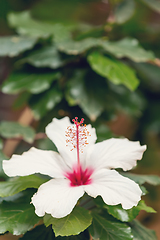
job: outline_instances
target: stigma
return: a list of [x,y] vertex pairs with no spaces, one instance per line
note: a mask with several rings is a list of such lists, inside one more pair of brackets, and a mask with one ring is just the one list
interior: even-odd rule
[[78,122],[78,117],[75,117],[75,119],[72,119],[72,120],[74,124],[73,126],[69,126],[67,127],[67,131],[65,133],[66,138],[67,136],[66,145],[67,146],[69,146],[71,151],[74,151],[72,150],[76,149],[80,152],[83,153],[83,151],[84,147],[88,145],[88,137],[91,136],[88,130],[87,129],[86,124],[82,124],[84,123],[84,118],[81,118],[80,122],[79,120]]

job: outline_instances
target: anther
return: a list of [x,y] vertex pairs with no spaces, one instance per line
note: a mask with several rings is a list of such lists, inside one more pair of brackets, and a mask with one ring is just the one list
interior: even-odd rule
[[66,130],[65,135],[68,139],[66,140],[67,146],[69,146],[69,142],[72,147],[71,151],[72,150],[76,148],[77,148],[78,152],[80,151],[81,153],[83,152],[83,148],[88,144],[87,140],[90,135],[90,134],[86,127],[86,124],[83,125],[84,121],[84,117],[83,119],[82,117],[80,121],[78,121],[78,117],[75,117],[75,119],[72,119],[72,120],[74,124],[72,127],[67,127],[67,132]]

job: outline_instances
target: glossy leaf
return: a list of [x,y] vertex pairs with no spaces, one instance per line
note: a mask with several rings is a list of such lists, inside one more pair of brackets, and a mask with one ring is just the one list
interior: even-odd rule
[[59,50],[68,54],[75,55],[81,54],[82,53],[89,49],[100,45],[101,41],[99,39],[93,38],[89,38],[79,41],[71,41],[65,42],[58,44],[58,48]]
[[1,198],[0,196],[1,202],[0,200],[1,204],[3,202],[11,202],[23,204],[25,203],[27,204],[31,202],[31,200],[32,196],[36,193],[37,189],[33,188],[29,188],[31,189],[27,189],[11,196]]
[[121,58],[126,57],[136,62],[145,62],[151,60],[153,60],[155,57],[153,52],[143,49],[139,44],[138,40],[133,38],[124,38],[124,39],[117,41],[113,42],[105,41],[102,42],[101,45],[106,51],[112,54],[118,58]]
[[2,91],[3,93],[12,94],[16,94],[26,90],[27,91],[31,93],[37,94],[44,91],[49,88],[52,82],[58,78],[59,78],[60,74],[58,72],[46,73],[32,73],[18,72],[14,72],[16,73],[12,73],[9,77],[2,85]]
[[0,233],[4,233],[8,231],[14,235],[18,235],[23,234],[29,230],[34,227],[34,225],[38,223],[40,219],[34,212],[35,211],[33,205],[28,202],[28,203],[11,202],[7,202],[3,201],[0,205]]
[[113,206],[112,205],[108,205],[104,203],[101,197],[99,197],[94,200],[97,206],[104,209],[107,209],[108,213],[112,215],[115,218],[123,222],[129,222],[133,220],[138,215],[141,210],[143,210],[149,213],[156,213],[156,211],[151,207],[147,206],[143,200],[140,201],[137,206],[134,207],[130,209],[126,210],[122,208],[121,204]]
[[[23,192],[20,192],[12,196],[6,197],[2,197],[4,198],[0,197],[0,204],[3,202],[19,202],[19,198],[20,200],[23,196]],[[28,202],[30,202],[30,199],[28,199]]]
[[18,33],[25,35],[37,37],[41,37],[46,38],[50,36],[54,36],[54,41],[57,42],[64,41],[70,38],[70,34],[67,28],[61,24],[53,24],[42,22],[32,19],[29,12],[27,11],[23,11],[25,12],[15,13],[11,13],[8,15],[8,19],[10,26],[16,28]]
[[67,60],[62,59],[56,47],[52,45],[53,46],[49,46],[43,47],[43,48],[31,53],[29,56],[21,60],[22,64],[24,62],[26,62],[36,67],[49,67],[55,69],[60,67],[64,65],[67,61]]
[[160,2],[157,0],[141,0],[152,9],[157,12],[160,13]]
[[7,121],[4,121],[0,122],[0,135],[5,138],[14,138],[18,137],[23,138],[26,142],[31,143],[34,141],[35,133],[34,129],[28,126],[24,126],[16,122]]
[[57,104],[62,100],[62,93],[58,86],[59,85],[55,85],[52,87],[47,91],[42,94],[44,95],[39,95],[38,97],[34,96],[31,101],[30,104],[31,108],[36,119],[39,119],[43,117],[49,110],[53,109],[56,105]]
[[121,205],[112,206],[106,205],[103,207],[107,209],[109,214],[123,222],[129,222],[133,220],[138,215],[141,210],[143,210],[150,213],[156,213],[156,211],[152,208],[146,205],[144,201],[140,201],[138,205],[137,206],[132,208],[132,209],[127,210],[123,209]]
[[[68,81],[66,91],[66,98],[68,102],[71,106],[78,105],[82,108],[83,112],[93,121],[95,121],[97,117],[101,114],[104,108],[105,103],[104,100],[106,92],[105,93],[106,88],[105,81],[97,76],[99,75],[90,74],[86,74],[86,72],[80,71],[76,71],[72,78]],[[97,82],[98,80],[99,84],[97,86]]]
[[35,175],[29,175],[31,176],[27,176],[21,177],[11,178],[7,181],[3,182],[0,182],[0,197],[6,197],[11,196],[28,188],[37,188],[46,181],[46,179],[39,177]]
[[51,31],[52,25],[48,24],[44,24],[40,23],[35,20],[32,19],[29,12],[27,11],[24,12],[16,13],[10,13],[8,16],[8,21],[10,26],[16,28],[17,28],[17,32],[21,34],[37,37],[48,37],[50,34],[51,36],[52,29]]
[[141,185],[145,183],[152,184],[150,185],[155,185],[155,186],[160,184],[160,177],[156,175],[142,175],[130,173],[120,173],[124,176],[127,177]]
[[12,234],[17,235],[22,234],[26,232],[31,229],[34,225],[38,223],[40,219],[34,212],[34,208],[32,204],[30,204],[31,198],[35,192],[35,190],[31,189],[29,189],[9,197],[0,198],[0,233],[3,233],[3,231],[10,231]]
[[148,193],[147,189],[143,186],[140,186],[140,188],[142,192],[142,196],[148,194]]
[[136,62],[145,62],[151,60],[153,60],[155,57],[153,52],[145,50],[143,47],[141,47],[137,39],[131,38],[125,38],[118,41],[110,42],[112,41],[105,41],[101,39],[93,38],[89,38],[79,41],[68,41],[61,43],[57,45],[59,50],[68,54],[73,55],[77,55],[81,54],[90,49],[96,47],[103,47],[103,49],[112,54],[118,58],[121,58],[126,57]]
[[27,50],[32,49],[35,44],[36,44],[37,40],[36,38],[27,37],[17,36],[9,36],[5,37],[0,37],[0,55],[1,57],[4,56],[14,57]]
[[54,218],[50,215],[46,214],[44,218],[44,222],[47,227],[52,224],[52,227],[55,233],[55,236],[64,236],[77,235],[84,230],[89,227],[92,221],[92,218],[88,211],[88,210],[85,209],[80,207],[75,207],[73,211],[67,216],[63,218],[57,219],[59,218]]
[[102,217],[97,214],[94,214],[93,217],[93,222],[91,226],[89,228],[90,233],[92,236],[93,240],[99,239],[100,240],[131,240],[133,239],[131,231],[131,228],[127,226],[127,225],[123,223],[106,220],[106,219]]
[[157,240],[157,238],[154,230],[147,229],[147,228],[142,225],[139,221],[135,220],[130,223],[130,224],[132,231],[133,235],[133,239],[136,240]]
[[119,4],[116,8],[114,12],[115,21],[120,24],[124,23],[125,22],[130,19],[133,15],[135,10],[135,4],[134,0],[123,0],[123,1],[119,3]]
[[102,76],[108,78],[112,83],[117,84],[122,84],[129,88],[131,90],[135,90],[137,87],[139,83],[139,81],[136,76],[134,70],[130,68],[130,67],[115,59],[109,58],[105,56],[104,56],[98,52],[91,52],[93,53],[89,54],[88,59],[89,63],[93,70]]

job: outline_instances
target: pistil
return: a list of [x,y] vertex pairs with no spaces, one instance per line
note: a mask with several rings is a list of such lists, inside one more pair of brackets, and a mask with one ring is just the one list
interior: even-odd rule
[[80,152],[79,143],[79,127],[82,123],[83,125],[84,120],[83,117],[79,123],[78,121],[78,117],[74,117],[76,118],[72,120],[76,126],[76,141],[77,157],[77,178],[79,179],[77,179],[80,184],[81,184],[82,179],[81,178],[81,171],[80,158],[80,154],[79,150]]
[[80,152],[83,153],[83,147],[84,147],[88,144],[87,139],[90,134],[86,127],[86,125],[83,125],[84,120],[83,117],[79,123],[78,121],[78,117],[74,117],[76,118],[72,120],[74,123],[74,124],[71,128],[71,126],[68,127],[65,135],[67,138],[66,142],[68,147],[70,145],[72,146],[71,151],[75,149],[76,147],[77,157],[77,164],[75,169],[75,166],[72,173],[67,173],[66,176],[71,181],[71,185],[74,186],[86,184],[89,184],[90,180],[90,176],[92,172],[93,171],[88,169],[84,170],[82,167],[80,161]]

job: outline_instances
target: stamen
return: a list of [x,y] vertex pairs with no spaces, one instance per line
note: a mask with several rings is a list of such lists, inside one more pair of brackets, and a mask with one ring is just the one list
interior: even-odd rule
[[[67,132],[66,130],[65,135],[67,138],[66,142],[67,144],[65,145],[71,147],[71,151],[76,148],[76,150],[78,146],[80,152],[83,153],[83,150],[86,145],[88,145],[88,141],[87,140],[89,136],[91,136],[89,132],[86,127],[86,124],[83,125],[84,121],[84,119],[83,117],[79,123],[78,121],[78,117],[74,117],[76,118],[72,120],[74,123],[74,125],[72,126],[67,127]],[[78,139],[77,137],[78,134]]]
[[84,121],[84,119],[83,117],[79,123],[78,121],[78,117],[74,117],[76,118],[72,120],[74,123],[74,125],[72,126],[67,127],[67,132],[66,130],[65,135],[67,138],[66,143],[67,143],[66,147],[67,146],[71,145],[71,151],[74,149],[78,150],[77,151],[77,178],[80,183],[81,181],[81,173],[80,156],[80,152],[83,153],[83,148],[88,144],[87,139],[90,134],[86,127],[86,125],[83,125]]

